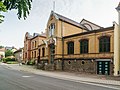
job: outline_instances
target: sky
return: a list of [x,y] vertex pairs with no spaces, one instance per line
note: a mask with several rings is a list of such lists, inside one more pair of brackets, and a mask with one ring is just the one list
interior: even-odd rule
[[118,21],[118,14],[116,10],[115,9],[120,1],[120,0],[37,0],[33,0],[32,6],[32,10],[30,11],[30,15],[28,16],[26,20],[21,19],[20,21],[17,17],[16,10],[9,11],[6,13],[4,13],[5,17],[4,21],[1,25],[0,23],[0,45],[5,46],[13,46],[17,48],[20,48],[24,46],[24,41],[25,33],[28,32],[32,35],[34,34],[32,33],[40,33],[45,31],[47,25],[48,19],[50,15],[51,10],[53,10],[53,2],[55,1],[55,7],[54,11],[57,13],[62,15],[75,21],[80,22],[83,18],[94,23],[103,27],[109,27],[113,25],[113,21],[119,22]]

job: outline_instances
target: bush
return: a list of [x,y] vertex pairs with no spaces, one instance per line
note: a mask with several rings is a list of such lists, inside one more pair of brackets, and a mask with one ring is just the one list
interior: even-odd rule
[[4,57],[2,60],[3,63],[6,63],[6,61]]
[[7,63],[9,61],[15,61],[15,58],[6,58]]
[[27,62],[27,65],[35,65],[35,60],[31,60]]
[[15,61],[15,58],[4,58],[2,59],[4,63],[12,61]]

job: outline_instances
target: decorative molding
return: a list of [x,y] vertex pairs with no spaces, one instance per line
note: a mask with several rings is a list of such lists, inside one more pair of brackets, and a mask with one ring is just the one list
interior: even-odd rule
[[102,33],[99,37],[96,37],[99,39],[103,37],[109,37],[110,39],[111,35],[106,33]]
[[74,40],[69,40],[65,43],[67,44],[71,42],[75,43],[74,42]]
[[79,42],[84,40],[88,40],[89,42],[89,38],[81,38],[79,41]]

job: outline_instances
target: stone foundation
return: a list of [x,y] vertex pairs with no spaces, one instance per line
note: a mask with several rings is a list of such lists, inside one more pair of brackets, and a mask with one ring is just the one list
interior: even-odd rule
[[[67,71],[72,71],[79,72],[90,73],[94,73],[95,75],[96,71],[96,62],[95,61],[87,60],[81,61],[83,60],[64,60],[64,70]],[[56,70],[62,70],[62,61],[60,60],[56,60],[55,62],[56,66],[55,64],[56,67]]]
[[64,62],[65,66],[64,64],[65,67],[64,68],[65,70],[74,71],[81,72],[92,73],[96,73],[96,69],[95,71],[96,66],[95,62],[91,62],[90,60],[81,61],[83,60],[75,60],[77,61],[71,60],[73,61],[66,61]]
[[[97,74],[97,61],[93,60],[64,60],[64,66],[63,64],[64,68],[64,71],[77,72],[84,73]],[[45,65],[41,64],[40,67],[39,65],[40,69],[47,70],[62,70],[62,60],[56,60],[55,59],[54,64],[43,64]],[[110,63],[110,75],[113,75],[113,63]]]

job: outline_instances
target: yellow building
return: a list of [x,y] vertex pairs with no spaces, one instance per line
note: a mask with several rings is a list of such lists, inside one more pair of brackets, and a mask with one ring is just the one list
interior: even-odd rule
[[[41,68],[48,69],[61,70],[82,72],[87,73],[91,73],[105,75],[112,75],[114,74],[115,76],[119,75],[120,70],[119,51],[120,53],[119,42],[119,33],[120,29],[118,27],[120,26],[115,23],[110,27],[105,28],[95,24],[89,21],[84,19],[79,23],[72,20],[68,18],[51,11],[51,13],[48,21],[46,30],[45,31],[45,36],[39,35],[38,36],[38,37],[31,36],[26,34],[25,36],[24,47],[24,56],[27,58],[26,53],[30,55],[28,56],[31,57],[26,59],[34,59]],[[27,51],[26,47],[31,47]],[[28,36],[29,36],[28,40],[26,40]],[[120,6],[119,4],[118,7]]]

